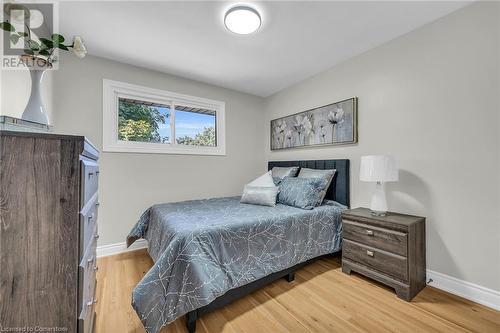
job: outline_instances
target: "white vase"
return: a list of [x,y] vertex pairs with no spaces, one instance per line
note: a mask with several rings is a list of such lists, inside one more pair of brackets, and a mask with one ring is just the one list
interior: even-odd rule
[[22,115],[22,119],[43,124],[48,125],[48,118],[44,108],[43,103],[41,92],[41,85],[44,73],[45,73],[46,69],[40,68],[30,68],[29,72],[31,77],[31,92],[29,100],[27,105]]

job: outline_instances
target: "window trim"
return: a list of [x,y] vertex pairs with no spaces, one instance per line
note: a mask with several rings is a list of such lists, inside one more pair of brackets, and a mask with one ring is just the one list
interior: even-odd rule
[[[118,81],[103,79],[103,152],[143,153],[179,154],[194,155],[226,155],[225,142],[225,102],[208,99],[187,95],[172,92]],[[187,106],[211,109],[216,111],[216,147],[183,145],[175,143],[175,130],[171,131],[171,143],[155,143],[128,141],[124,141],[118,140],[118,99],[121,97],[149,101],[172,106],[181,104]],[[175,111],[171,109],[171,123],[175,124]]]

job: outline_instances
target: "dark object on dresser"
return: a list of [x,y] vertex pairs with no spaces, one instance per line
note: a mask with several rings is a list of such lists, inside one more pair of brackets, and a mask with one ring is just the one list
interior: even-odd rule
[[426,286],[426,261],[425,228],[425,218],[389,212],[386,216],[372,216],[370,210],[366,208],[358,208],[342,212],[343,232],[342,259],[342,271],[348,274],[354,271],[394,288],[399,298],[409,301]]
[[84,137],[49,134],[1,131],[0,136],[0,285],[0,326],[4,328],[25,327],[29,328],[44,327],[67,332],[92,332],[95,315],[96,259],[97,224],[98,152]]

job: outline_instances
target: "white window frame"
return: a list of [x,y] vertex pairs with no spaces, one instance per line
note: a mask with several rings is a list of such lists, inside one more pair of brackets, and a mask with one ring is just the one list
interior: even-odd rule
[[[213,100],[181,94],[107,79],[103,79],[103,152],[139,153],[184,154],[195,155],[225,155],[225,102]],[[171,128],[170,139],[171,143],[154,143],[130,141],[123,141],[118,139],[118,102],[119,98],[142,100],[167,105],[171,107],[171,119],[170,117]],[[175,105],[202,108],[216,111],[216,147],[204,146],[184,145],[175,143]]]

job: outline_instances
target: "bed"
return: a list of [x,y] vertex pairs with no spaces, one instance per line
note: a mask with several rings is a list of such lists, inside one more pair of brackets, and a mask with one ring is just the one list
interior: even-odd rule
[[148,333],[156,333],[164,326],[185,314],[188,332],[195,332],[197,318],[229,303],[277,279],[285,277],[289,281],[293,280],[295,270],[317,258],[340,251],[342,228],[340,213],[349,206],[349,160],[314,160],[310,161],[281,161],[268,163],[269,170],[276,166],[297,166],[318,169],[337,169],[336,174],[327,192],[324,204],[311,210],[305,210],[280,204],[273,207],[241,204],[238,197],[216,198],[155,205],[146,210],[127,237],[128,246],[141,237],[148,240],[148,252],[155,263],[133,290],[132,305]]

